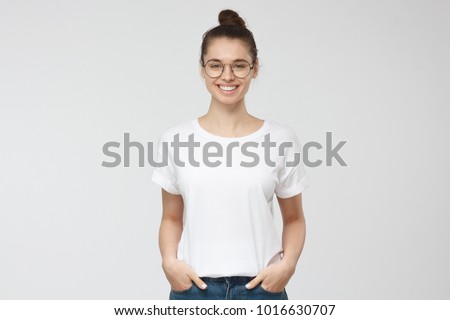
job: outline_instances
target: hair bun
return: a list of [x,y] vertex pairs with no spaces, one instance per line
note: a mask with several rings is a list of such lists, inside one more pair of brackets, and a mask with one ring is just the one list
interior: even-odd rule
[[244,20],[240,17],[238,13],[232,10],[228,9],[220,11],[218,19],[221,26],[222,25],[237,25],[245,28],[246,26]]

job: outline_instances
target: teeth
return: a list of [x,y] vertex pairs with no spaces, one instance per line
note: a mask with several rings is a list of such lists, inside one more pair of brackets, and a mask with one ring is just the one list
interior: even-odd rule
[[225,91],[231,91],[235,89],[236,89],[237,86],[231,86],[233,87],[229,86],[219,86],[219,88]]

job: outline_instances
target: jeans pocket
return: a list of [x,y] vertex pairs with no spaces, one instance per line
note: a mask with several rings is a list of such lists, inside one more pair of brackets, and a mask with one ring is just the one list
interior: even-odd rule
[[192,290],[194,285],[196,285],[192,282],[190,287],[188,289],[182,290],[176,290],[172,288],[171,289],[172,292],[176,294],[183,294],[188,292]]
[[279,295],[283,294],[285,290],[284,289],[280,292],[272,292],[267,290],[263,288],[261,283],[256,287],[258,288],[259,286],[259,289],[265,293],[275,295]]

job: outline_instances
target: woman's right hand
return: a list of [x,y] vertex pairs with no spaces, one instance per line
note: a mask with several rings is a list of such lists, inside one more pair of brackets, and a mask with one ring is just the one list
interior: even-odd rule
[[167,260],[163,260],[163,270],[173,290],[180,291],[188,290],[191,286],[195,284],[201,289],[206,289],[207,285],[204,282],[188,264],[181,260],[175,258]]

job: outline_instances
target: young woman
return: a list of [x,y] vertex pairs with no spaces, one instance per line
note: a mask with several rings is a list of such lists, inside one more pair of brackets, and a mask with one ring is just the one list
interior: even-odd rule
[[[305,237],[305,220],[302,208],[302,191],[310,184],[310,178],[303,165],[301,147],[295,133],[291,128],[273,121],[260,119],[248,114],[245,103],[245,96],[250,87],[251,79],[256,78],[259,68],[256,44],[252,33],[247,29],[243,20],[234,10],[222,10],[219,15],[220,25],[204,33],[201,49],[200,71],[211,99],[208,112],[203,116],[189,120],[168,129],[160,136],[158,157],[159,161],[167,159],[167,165],[155,168],[151,179],[162,188],[162,203],[163,209],[159,239],[163,269],[171,287],[169,299],[288,299],[285,288],[294,271],[303,248]],[[283,227],[281,241],[274,223],[273,197],[276,193],[282,215]],[[173,141],[179,148],[171,148]],[[192,149],[185,147],[191,142]]]

